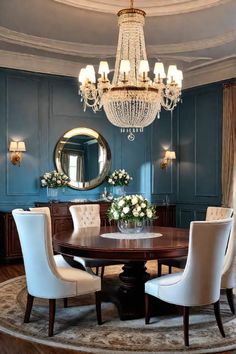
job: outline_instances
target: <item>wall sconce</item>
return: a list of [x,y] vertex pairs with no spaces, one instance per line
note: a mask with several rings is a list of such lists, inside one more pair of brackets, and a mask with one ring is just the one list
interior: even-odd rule
[[18,165],[19,167],[22,160],[22,152],[24,152],[26,151],[25,142],[23,141],[11,141],[9,147],[9,151],[11,152],[11,156],[10,159],[13,165]]
[[165,155],[163,159],[160,164],[161,169],[166,169],[169,164],[170,164],[171,160],[176,159],[176,156],[175,151],[168,151],[168,149],[165,153]]

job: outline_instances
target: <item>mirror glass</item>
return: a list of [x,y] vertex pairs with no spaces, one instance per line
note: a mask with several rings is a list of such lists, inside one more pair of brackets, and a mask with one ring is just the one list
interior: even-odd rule
[[99,133],[92,129],[80,127],[82,128],[75,128],[65,133],[59,140],[55,149],[55,162],[58,171],[66,174],[71,179],[69,186],[72,188],[80,190],[86,190],[94,188],[103,182],[109,171],[111,164],[111,152],[107,142]]

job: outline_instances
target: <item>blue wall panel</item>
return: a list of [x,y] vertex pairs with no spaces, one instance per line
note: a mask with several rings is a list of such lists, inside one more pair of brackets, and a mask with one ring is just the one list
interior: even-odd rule
[[195,220],[202,219],[208,205],[220,205],[221,201],[221,137],[222,115],[222,84],[218,83],[189,90],[183,94],[183,103],[178,107],[177,130],[178,159],[177,180],[177,197],[176,201],[177,207],[177,225],[184,227],[189,224],[189,220]]

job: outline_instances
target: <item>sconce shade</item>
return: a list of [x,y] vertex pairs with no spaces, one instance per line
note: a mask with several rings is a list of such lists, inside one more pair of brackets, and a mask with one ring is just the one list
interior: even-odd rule
[[11,141],[9,147],[9,151],[11,152],[11,156],[10,159],[13,165],[18,165],[19,167],[22,160],[22,152],[25,152],[26,150],[25,142],[23,141]]
[[172,160],[176,159],[176,155],[175,151],[168,151],[168,149],[165,153],[165,155],[163,159],[161,160],[160,165],[161,169],[166,169],[167,167],[171,162],[171,160]]
[[18,151],[25,152],[26,151],[25,142],[21,141],[19,141],[18,144]]
[[9,151],[12,152],[17,151],[17,142],[13,141],[10,142]]
[[15,142],[17,141],[11,141],[10,143],[9,150],[10,152],[14,152],[16,151],[21,152],[25,152],[26,150],[25,142],[23,141]]
[[166,151],[165,155],[165,159],[170,159],[171,160],[176,159],[176,156],[175,151]]

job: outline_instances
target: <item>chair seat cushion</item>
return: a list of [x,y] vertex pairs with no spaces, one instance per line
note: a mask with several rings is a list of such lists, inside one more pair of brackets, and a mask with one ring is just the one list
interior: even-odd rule
[[69,281],[76,282],[76,295],[80,295],[98,291],[102,290],[101,289],[101,278],[97,276],[88,273],[88,272],[78,269],[74,268],[70,266],[66,267],[59,267],[61,266],[57,267],[57,271],[60,277],[64,280]]
[[145,293],[146,293],[155,297],[157,297],[161,299],[161,294],[160,290],[161,286],[165,286],[172,285],[176,283],[181,279],[183,272],[177,272],[179,273],[175,273],[166,275],[150,280],[145,283]]

